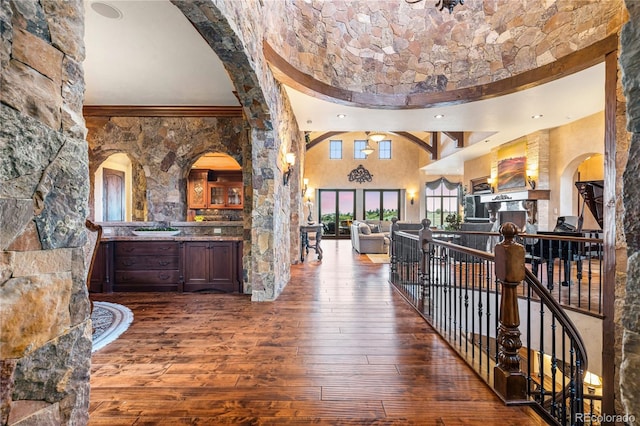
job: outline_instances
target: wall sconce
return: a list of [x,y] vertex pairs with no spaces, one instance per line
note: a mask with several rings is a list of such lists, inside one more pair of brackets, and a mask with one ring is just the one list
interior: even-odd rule
[[588,386],[587,387],[589,394],[595,394],[596,390],[596,388],[600,388],[602,385],[602,379],[598,376],[588,371],[585,373],[584,380],[584,384]]
[[414,205],[415,193],[413,192],[409,192],[410,202],[411,205]]
[[496,179],[492,177],[488,177],[490,178],[487,178],[487,183],[489,184],[491,193],[494,193],[495,191],[494,184]]
[[536,181],[534,180],[535,176],[535,174],[533,171],[527,170],[526,175],[527,181],[532,190],[535,190],[536,186]]
[[308,188],[309,180],[308,178],[304,178],[303,181],[302,197],[303,199],[306,193]]
[[296,160],[295,154],[292,152],[288,152],[290,153],[287,153],[285,158],[286,160],[287,168],[285,172],[283,174],[283,182],[285,186],[288,184],[290,175],[292,171],[292,167],[295,163],[295,158]]

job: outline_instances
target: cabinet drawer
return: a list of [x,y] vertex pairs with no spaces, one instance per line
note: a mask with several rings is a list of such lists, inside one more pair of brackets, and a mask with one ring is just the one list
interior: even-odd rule
[[157,284],[178,283],[180,274],[178,270],[154,270],[150,271],[115,271],[115,278],[116,284],[138,283],[153,284]]
[[120,256],[115,259],[115,270],[165,270],[178,269],[179,265],[178,256],[164,256]]
[[128,241],[124,242],[117,242],[115,249],[115,256],[140,255],[157,255],[178,256],[179,252],[179,244],[174,241],[152,241],[148,242],[134,241]]

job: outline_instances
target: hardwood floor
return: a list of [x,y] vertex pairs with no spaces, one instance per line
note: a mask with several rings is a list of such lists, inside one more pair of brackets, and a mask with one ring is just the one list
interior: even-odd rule
[[252,303],[247,295],[152,293],[93,294],[92,299],[125,304],[134,312],[134,323],[119,339],[92,355],[90,425],[301,425],[310,424],[333,425],[540,425],[545,423],[528,407],[506,407],[387,283],[388,265],[371,263],[368,258],[351,250],[350,240],[323,241],[324,257],[322,263],[315,261],[313,250],[303,265],[293,265],[291,281],[276,302]]

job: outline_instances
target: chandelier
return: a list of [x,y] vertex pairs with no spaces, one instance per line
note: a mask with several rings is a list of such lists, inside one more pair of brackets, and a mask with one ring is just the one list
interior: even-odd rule
[[[455,6],[459,4],[462,5],[464,4],[464,0],[439,0],[435,7],[439,7],[439,11],[443,11],[446,7],[448,9],[450,14],[452,13]],[[419,2],[423,0],[405,0],[407,3],[412,4]]]
[[367,141],[366,145],[361,151],[363,154],[368,156],[374,152],[374,150],[369,144],[369,140],[372,140],[376,142],[376,143],[381,141],[387,136],[383,133],[379,132],[370,133],[369,131],[366,131],[365,133],[367,137]]

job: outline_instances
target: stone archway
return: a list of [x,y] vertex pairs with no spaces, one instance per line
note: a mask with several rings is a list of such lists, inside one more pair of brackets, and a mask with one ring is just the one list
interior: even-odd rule
[[[293,151],[301,158],[304,147],[289,105],[283,102],[284,92],[270,74],[264,72],[266,67],[254,39],[245,44],[241,37],[257,37],[247,25],[238,30],[230,25],[226,15],[233,16],[235,4],[224,5],[229,8],[223,11],[210,2],[170,0],[192,24],[221,60],[230,77],[249,124],[248,145],[250,152],[246,153],[246,165],[252,172],[250,213],[245,220],[245,232],[250,226],[251,243],[246,280],[254,301],[271,300],[276,298],[289,281],[292,253],[298,245],[298,227],[301,205],[297,189],[300,179],[299,173],[294,173],[292,181],[298,182],[286,188],[280,177],[285,165],[285,153]],[[297,164],[296,172],[301,168]]]

